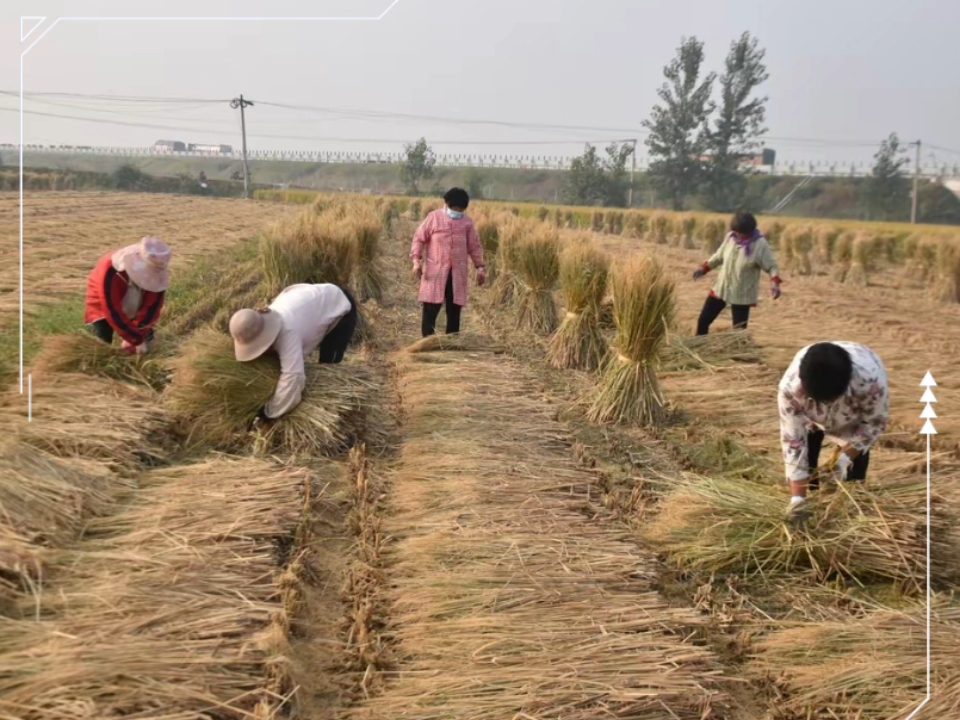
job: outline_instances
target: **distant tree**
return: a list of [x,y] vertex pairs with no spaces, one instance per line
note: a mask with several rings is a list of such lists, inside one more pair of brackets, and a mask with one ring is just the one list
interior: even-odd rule
[[704,156],[710,144],[710,134],[707,121],[714,108],[710,98],[716,76],[712,72],[700,81],[704,57],[703,44],[695,38],[683,39],[675,58],[663,71],[667,80],[657,92],[664,105],[653,107],[650,119],[644,121],[642,125],[650,131],[646,143],[653,159],[649,169],[650,176],[659,190],[668,200],[675,211],[683,209],[686,199],[696,193],[704,175]]
[[583,155],[572,160],[570,169],[567,174],[563,194],[564,202],[569,205],[591,206],[600,204],[603,198],[605,181],[604,177],[602,159],[598,156],[596,147],[588,144]]
[[147,185],[148,179],[146,175],[138,168],[129,164],[125,164],[117,169],[112,175],[112,181],[114,188],[122,190],[135,190],[142,189]]
[[409,194],[419,196],[421,183],[432,179],[434,175],[434,167],[436,163],[436,158],[434,153],[427,143],[426,138],[422,138],[415,143],[405,146],[406,158],[401,168],[400,174],[401,180],[406,187]]
[[613,142],[606,150],[608,156],[605,162],[605,181],[603,205],[610,207],[627,207],[629,182],[629,174],[627,168],[627,164],[634,152],[634,146],[629,143],[618,144]]
[[718,117],[710,134],[710,156],[704,188],[708,206],[716,212],[729,212],[743,206],[747,189],[747,182],[741,169],[743,160],[755,154],[759,147],[759,139],[766,130],[764,126],[766,98],[754,96],[754,91],[769,78],[764,62],[765,51],[759,47],[758,40],[745,31],[738,40],[733,42],[725,62],[725,68],[719,82],[721,93]]
[[468,170],[466,181],[466,189],[471,200],[483,200],[483,187],[485,179],[481,172],[475,169]]
[[903,171],[904,167],[910,164],[897,134],[892,132],[889,137],[881,142],[880,148],[874,156],[875,164],[866,189],[866,204],[869,218],[875,220],[894,220],[907,218],[910,202],[909,183]]
[[567,174],[564,189],[564,202],[571,205],[622,207],[626,206],[628,183],[626,164],[633,153],[633,145],[612,143],[606,150],[608,156],[604,159],[599,156],[596,147],[588,144],[583,155],[573,160]]

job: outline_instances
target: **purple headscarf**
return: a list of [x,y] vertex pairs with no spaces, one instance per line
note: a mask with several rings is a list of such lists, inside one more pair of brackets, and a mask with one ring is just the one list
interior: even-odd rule
[[730,236],[734,243],[743,250],[746,257],[751,257],[754,242],[761,237],[763,237],[758,228],[750,237],[743,241],[736,233],[731,232]]

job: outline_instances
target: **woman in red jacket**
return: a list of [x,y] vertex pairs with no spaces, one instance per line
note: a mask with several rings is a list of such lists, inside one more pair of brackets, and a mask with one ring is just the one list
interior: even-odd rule
[[164,301],[164,295],[170,284],[169,269],[171,250],[166,244],[154,237],[145,237],[141,242],[109,254],[100,259],[88,280],[85,321],[102,341],[111,345],[115,332],[121,336],[123,350],[129,353],[147,353],[148,341],[153,340],[153,329],[159,318]]

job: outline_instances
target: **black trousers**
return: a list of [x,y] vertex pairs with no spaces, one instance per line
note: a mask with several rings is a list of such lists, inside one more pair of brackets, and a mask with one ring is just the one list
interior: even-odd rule
[[[707,335],[710,327],[727,305],[725,301],[712,295],[708,295],[700,314],[697,324],[697,335]],[[746,329],[749,318],[751,306],[747,305],[732,305],[733,326],[737,329]]]
[[356,330],[358,313],[356,302],[351,293],[342,287],[338,286],[350,302],[350,310],[327,335],[319,345],[319,363],[324,364],[338,364],[342,362],[345,352],[351,341]]
[[104,342],[109,345],[112,344],[114,332],[113,329],[105,319],[100,319],[88,325],[94,335]]
[[[808,432],[807,439],[808,465],[812,470],[817,467],[825,435],[823,431]],[[847,481],[856,482],[864,482],[869,465],[869,450],[856,458],[848,471]],[[808,484],[808,491],[818,490],[820,484],[819,478],[815,476]]]
[[[452,270],[447,279],[445,290],[446,334],[452,334],[459,333],[462,306],[455,304],[454,299]],[[435,334],[437,320],[442,304],[423,303],[422,326],[422,336],[427,337]]]
[[[106,319],[101,319],[91,323],[88,326],[94,334],[99,339],[109,345],[113,343],[114,331]],[[152,341],[156,335],[152,329],[146,334],[145,341]]]

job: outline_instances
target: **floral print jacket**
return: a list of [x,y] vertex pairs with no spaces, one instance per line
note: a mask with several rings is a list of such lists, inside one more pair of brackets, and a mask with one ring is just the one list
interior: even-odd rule
[[861,452],[866,452],[887,429],[890,413],[890,399],[886,369],[877,354],[865,346],[846,342],[833,342],[849,353],[853,362],[853,371],[850,384],[844,395],[831,403],[819,403],[805,396],[799,376],[800,363],[810,345],[799,351],[780,382],[778,396],[782,446],[787,480],[798,482],[808,479],[813,469],[808,466],[807,432],[819,429],[836,442],[851,446]]

